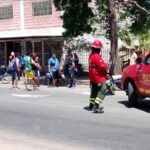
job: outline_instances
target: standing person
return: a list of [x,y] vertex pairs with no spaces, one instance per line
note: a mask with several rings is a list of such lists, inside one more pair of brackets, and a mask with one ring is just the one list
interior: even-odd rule
[[79,63],[79,58],[76,53],[73,54],[72,52],[69,57],[69,62],[68,60],[69,68],[68,67],[69,71],[70,83],[69,88],[70,88],[76,85],[75,84],[76,80],[75,82],[76,73],[78,70],[77,71]]
[[59,69],[59,62],[56,56],[56,54],[52,54],[52,56],[53,57],[49,58],[48,63],[48,71],[52,73],[52,82],[53,86],[56,86],[56,84],[58,80],[59,74],[58,76],[59,71],[58,73]]
[[75,52],[74,54],[74,60],[75,66],[78,66],[79,64],[79,58],[77,54]]
[[79,58],[77,54],[75,52],[74,54],[74,61],[76,69],[76,75],[77,77],[81,77],[83,71],[82,64],[79,63]]
[[21,72],[21,76],[24,76],[25,63],[24,60],[26,53],[24,49],[21,53],[20,60],[20,66]]
[[64,45],[62,48],[62,53],[60,61],[60,70],[61,72],[64,68],[66,55]]
[[14,88],[14,80],[15,76],[14,69],[14,65],[13,56],[11,55],[9,56],[8,65],[8,71],[10,74],[12,78],[12,88]]
[[135,51],[135,49],[131,49],[130,64],[131,65],[136,63],[137,56],[138,57]]
[[16,67],[17,79],[16,84],[16,86],[17,88],[18,80],[20,80],[20,74],[21,70],[20,61],[20,55],[18,54],[15,55]]
[[75,74],[76,70],[75,65],[76,64],[73,63],[69,64],[69,73],[70,81],[69,88],[73,88],[71,87],[75,86]]
[[40,81],[39,83],[40,79],[40,71],[41,67],[39,61],[39,57],[37,56],[36,55],[34,59],[33,59],[37,66],[33,65],[32,66],[35,76],[36,85],[39,86],[40,84],[39,85]]
[[94,107],[94,113],[103,113],[103,107],[101,105],[103,102],[107,88],[106,86],[107,70],[109,66],[107,63],[105,63],[100,54],[100,53],[102,46],[102,42],[98,40],[97,40],[92,43],[91,48],[92,51],[89,57],[89,77],[91,85],[91,92],[89,102],[89,110],[93,110]]
[[74,62],[74,56],[72,52],[70,51],[69,51],[66,57],[65,66],[65,74],[68,78],[69,74],[69,70],[70,64],[71,66]]
[[20,72],[20,67],[19,58],[17,54],[15,58],[15,53],[13,52],[11,52],[11,56],[9,56],[9,62],[8,69],[12,77],[12,88],[18,88],[18,82],[20,75],[19,76]]
[[28,51],[24,59],[25,67],[24,71],[25,77],[25,82],[24,80],[25,87],[27,91],[29,90],[27,86],[28,81],[27,83],[28,79],[31,79],[32,80],[33,90],[36,90],[35,85],[35,77],[34,73],[32,69],[32,65],[33,65],[37,66],[35,62],[33,60],[30,55],[30,52]]

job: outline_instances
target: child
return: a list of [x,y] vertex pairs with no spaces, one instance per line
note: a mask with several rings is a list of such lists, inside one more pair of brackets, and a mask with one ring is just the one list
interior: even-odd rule
[[35,75],[35,79],[37,86],[40,86],[40,71],[41,67],[39,61],[39,57],[37,56],[36,55],[34,59],[33,59],[36,64],[36,66],[34,65],[32,65],[32,69],[33,69]]
[[75,87],[75,75],[76,69],[74,64],[72,62],[69,66],[69,71],[70,83],[69,88],[73,87],[74,85]]

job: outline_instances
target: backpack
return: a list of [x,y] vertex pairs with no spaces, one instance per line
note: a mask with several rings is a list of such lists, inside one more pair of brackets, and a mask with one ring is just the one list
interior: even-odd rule
[[[25,71],[28,72],[32,71],[32,61],[31,57],[25,57]],[[29,58],[29,59],[28,60],[28,58]]]
[[24,70],[25,68],[25,59],[24,61],[25,55],[24,57],[22,56],[21,55],[19,59],[21,60],[19,62],[21,70]]
[[50,66],[53,67],[56,65],[56,59],[51,58]]
[[17,66],[15,57],[10,63],[8,67],[8,72],[12,72],[17,71]]

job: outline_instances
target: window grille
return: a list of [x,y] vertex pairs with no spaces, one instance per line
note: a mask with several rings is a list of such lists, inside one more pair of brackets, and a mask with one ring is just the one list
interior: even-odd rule
[[0,20],[8,19],[12,19],[13,17],[13,6],[12,5],[8,5],[10,6],[0,7]]
[[32,4],[32,10],[33,16],[37,16],[48,15],[52,14],[52,5],[51,0],[46,1],[34,2]]

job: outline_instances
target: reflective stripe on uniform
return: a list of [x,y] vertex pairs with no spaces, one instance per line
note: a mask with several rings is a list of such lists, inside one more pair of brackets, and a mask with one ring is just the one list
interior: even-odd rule
[[96,96],[95,102],[96,104],[100,104],[103,103],[103,100],[97,97]]
[[90,104],[95,104],[95,98],[90,98],[89,101]]

